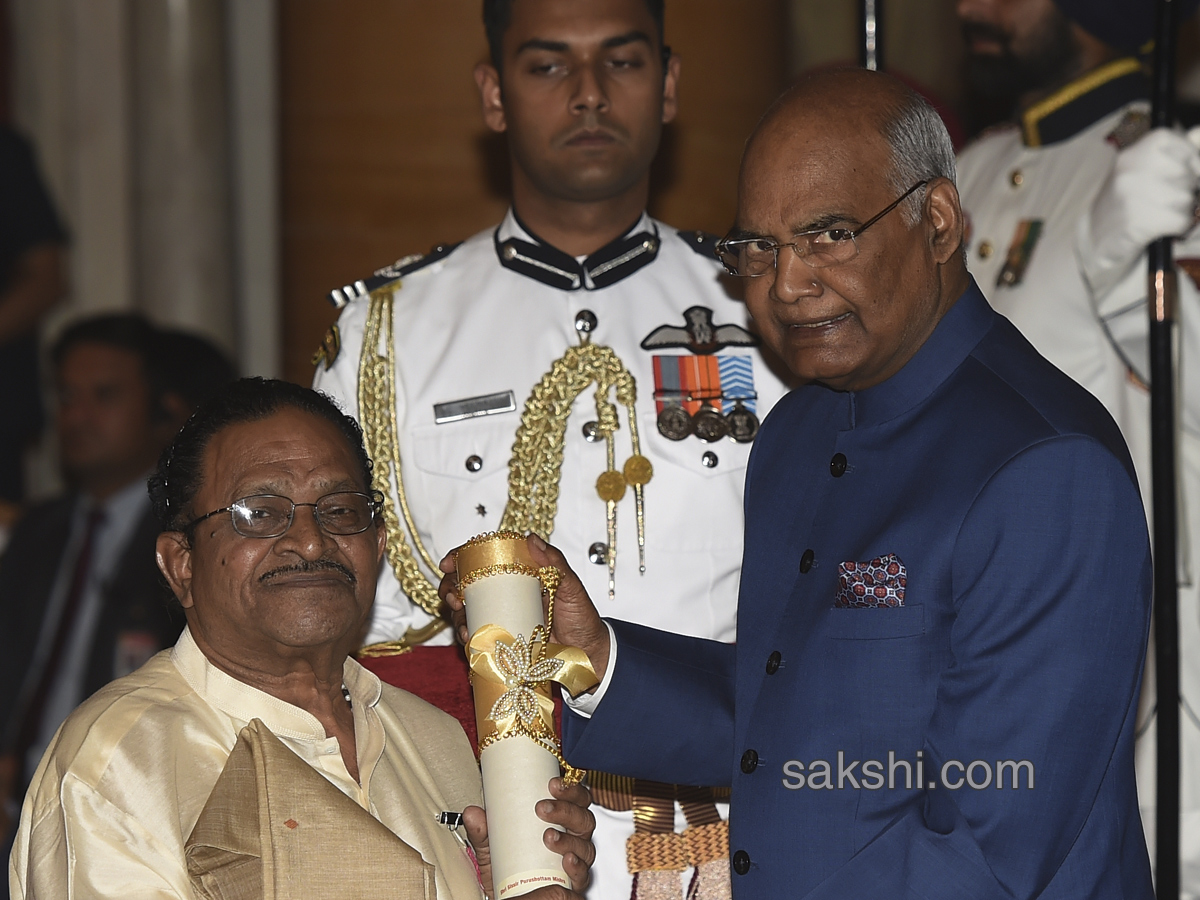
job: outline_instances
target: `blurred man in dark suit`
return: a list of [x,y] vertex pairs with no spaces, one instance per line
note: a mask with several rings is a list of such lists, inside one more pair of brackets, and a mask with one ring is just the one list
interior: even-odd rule
[[[66,329],[51,350],[57,393],[57,439],[68,493],[31,509],[17,525],[0,565],[0,721],[3,725],[0,769],[6,802],[17,801],[55,729],[79,702],[112,679],[130,673],[177,638],[184,622],[156,568],[154,549],[158,529],[144,483],[163,447],[202,398],[204,384],[211,390],[231,380],[235,371],[218,349],[196,337],[158,329],[138,314],[112,314],[80,320]],[[12,809],[7,807],[2,830],[7,833]]]

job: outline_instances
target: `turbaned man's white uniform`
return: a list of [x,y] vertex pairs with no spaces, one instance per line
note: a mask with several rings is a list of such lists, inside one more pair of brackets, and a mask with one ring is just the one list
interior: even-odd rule
[[[173,649],[159,653],[137,672],[112,682],[80,706],[63,724],[37,769],[24,804],[8,873],[12,898],[169,898],[193,900],[184,847],[244,727],[257,718],[288,748],[420,854],[434,869],[439,900],[479,900],[482,896],[473,864],[453,834],[434,820],[438,813],[481,803],[481,784],[473,753],[458,723],[418,698],[385,684],[351,659],[344,666],[345,686],[352,700],[360,784],[346,771],[337,738],[327,738],[319,721],[309,713],[232,678],[211,664],[186,629]],[[359,862],[345,858],[348,880]]]
[[[958,162],[958,184],[969,225],[969,268],[994,307],[1012,321],[1043,355],[1098,397],[1119,424],[1136,465],[1144,501],[1150,507],[1150,418],[1148,384],[1147,270],[1144,257],[1127,271],[1108,273],[1102,284],[1088,282],[1090,237],[1085,226],[1095,200],[1114,167],[1119,149],[1135,141],[1148,122],[1145,84],[1134,59],[1120,59],[1067,86],[1027,112],[1021,124],[989,131],[963,151]],[[1200,430],[1200,306],[1192,280],[1180,272],[1179,408],[1180,548],[1182,584],[1180,598],[1182,776],[1181,780],[1183,885],[1186,897],[1200,896],[1200,630]],[[1147,834],[1153,847],[1155,750],[1153,658],[1147,668],[1137,749],[1138,787]],[[1175,251],[1180,258],[1200,256],[1200,243],[1194,234]]]
[[[632,488],[616,505],[615,599],[608,599],[606,503],[597,494],[597,479],[608,467],[605,440],[589,440],[585,433],[597,418],[593,386],[575,398],[566,427],[557,511],[551,538],[571,562],[604,615],[688,635],[732,642],[742,549],[742,496],[745,467],[752,444],[726,437],[710,442],[664,428],[682,439],[670,440],[658,427],[659,412],[670,405],[697,412],[705,399],[722,418],[748,411],[760,419],[788,388],[763,360],[743,303],[731,296],[712,250],[713,238],[697,232],[680,232],[645,215],[621,238],[586,259],[574,259],[537,240],[510,212],[501,224],[413,265],[397,267],[339,293],[348,301],[338,321],[340,348],[331,366],[319,364],[313,386],[332,395],[361,420],[358,385],[363,337],[374,295],[391,298],[395,379],[395,421],[405,494],[419,537],[434,560],[478,533],[497,529],[508,497],[509,463],[523,407],[534,388],[569,348],[580,346],[581,324],[590,342],[611,348],[637,382],[636,418],[641,452],[653,465],[653,479],[644,487],[645,573],[639,573],[637,510]],[[597,858],[589,897],[629,900],[630,886],[624,844],[633,830],[631,813],[597,809]],[[397,638],[431,618],[407,600],[387,565],[379,583],[371,640]],[[614,465],[619,472],[632,451],[626,411],[619,406]],[[434,642],[451,640],[445,631]]]

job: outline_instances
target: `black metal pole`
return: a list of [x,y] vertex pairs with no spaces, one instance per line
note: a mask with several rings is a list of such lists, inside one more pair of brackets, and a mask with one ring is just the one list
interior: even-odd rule
[[882,0],[860,0],[860,65],[866,69],[880,71],[884,69],[881,37],[882,25]]
[[[1149,245],[1152,502],[1154,558],[1154,596],[1157,712],[1156,725],[1156,892],[1159,900],[1178,900],[1180,879],[1179,846],[1179,782],[1180,752],[1178,612],[1174,370],[1172,357],[1177,289],[1170,238],[1163,238]],[[1151,118],[1153,127],[1173,127],[1175,118],[1175,63],[1178,10],[1177,0],[1157,0],[1156,38],[1154,55]]]

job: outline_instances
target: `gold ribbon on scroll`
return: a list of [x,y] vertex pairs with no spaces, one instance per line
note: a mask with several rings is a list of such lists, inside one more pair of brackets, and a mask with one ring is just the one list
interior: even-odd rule
[[559,682],[573,697],[596,685],[599,679],[585,653],[580,649],[549,642],[547,628],[539,625],[528,640],[495,625],[487,625],[476,630],[467,647],[475,699],[480,752],[497,741],[518,735],[528,738],[554,755],[563,767],[565,782],[578,782],[584,773],[570,766],[563,757],[553,721],[553,701],[550,695],[549,682]]
[[458,594],[465,606],[468,629],[472,632],[467,649],[479,741],[480,762],[492,836],[492,863],[498,898],[510,898],[542,884],[570,885],[560,858],[544,845],[545,824],[535,814],[536,803],[548,797],[548,781],[557,777],[572,785],[584,775],[565,762],[556,730],[549,682],[556,681],[574,695],[598,683],[596,675],[583,650],[551,643],[552,603],[562,574],[556,569],[537,565],[524,533],[504,531],[477,536],[455,551]]
[[569,765],[562,756],[560,744],[554,728],[550,681],[559,682],[573,697],[597,684],[599,679],[585,653],[579,649],[550,642],[549,637],[553,622],[553,604],[561,573],[553,567],[538,567],[530,554],[524,533],[506,530],[476,536],[455,551],[459,596],[464,598],[467,586],[494,575],[522,575],[538,580],[548,601],[547,625],[537,625],[527,639],[493,623],[479,627],[469,639],[467,650],[475,701],[480,753],[497,741],[519,735],[528,738],[555,756],[564,770],[564,780],[574,784],[585,774]]

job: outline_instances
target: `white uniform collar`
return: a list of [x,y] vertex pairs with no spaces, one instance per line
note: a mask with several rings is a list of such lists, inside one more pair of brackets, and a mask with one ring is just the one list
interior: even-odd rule
[[657,224],[644,212],[623,235],[586,257],[573,257],[544,242],[525,227],[511,208],[494,233],[495,249],[501,266],[562,290],[598,290],[615,283],[654,261],[661,245]]

